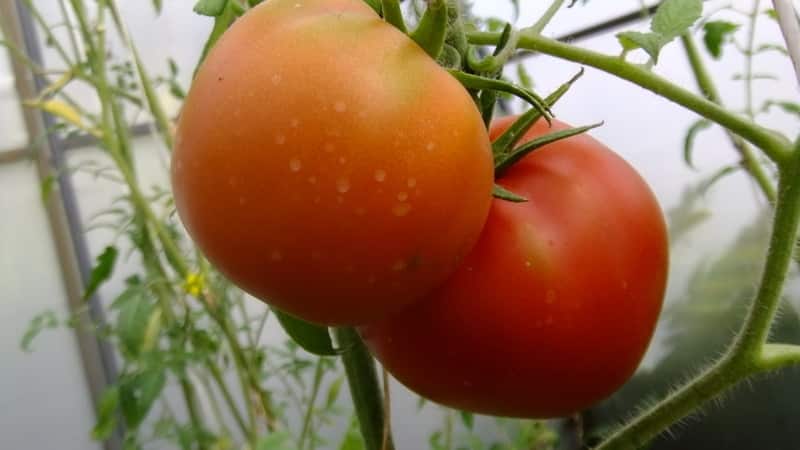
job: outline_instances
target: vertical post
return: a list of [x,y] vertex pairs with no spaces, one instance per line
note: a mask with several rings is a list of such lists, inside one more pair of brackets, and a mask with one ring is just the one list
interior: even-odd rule
[[[85,285],[91,271],[89,252],[82,231],[82,225],[72,184],[64,165],[64,155],[59,150],[59,140],[46,132],[53,124],[53,118],[35,109],[23,108],[24,120],[29,138],[29,147],[39,146],[33,154],[38,176],[41,182],[53,175],[58,176],[58,194],[50,196],[45,205],[48,221],[57,255],[69,309],[73,314],[84,308],[83,294]],[[94,405],[98,403],[105,387],[116,379],[117,371],[113,350],[109,344],[101,341],[88,331],[91,322],[102,323],[106,320],[98,298],[94,297],[89,300],[89,311],[79,315],[78,325],[75,331],[86,382]],[[34,24],[28,11],[17,1],[0,1],[0,19],[8,39],[25,52],[32,61],[42,64],[42,57]],[[21,98],[34,98],[46,85],[46,80],[30,71],[22,62],[12,58],[11,64],[15,79],[15,86]],[[104,444],[105,450],[122,450],[122,430],[118,428]],[[39,136],[47,136],[40,140]]]

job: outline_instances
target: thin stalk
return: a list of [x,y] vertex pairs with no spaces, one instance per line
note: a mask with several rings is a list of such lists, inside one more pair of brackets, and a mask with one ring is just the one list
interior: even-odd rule
[[81,59],[81,56],[77,42],[77,40],[74,33],[75,29],[72,23],[66,8],[65,0],[59,0],[59,6],[62,16],[64,22],[66,26],[68,36],[73,52],[75,60],[78,61]]
[[210,360],[206,362],[206,366],[210,374],[222,396],[237,425],[242,433],[254,447],[257,437],[254,427],[248,427],[245,423],[238,406],[235,401],[226,383],[218,366]]
[[239,297],[234,300],[237,307],[242,318],[242,322],[245,334],[247,338],[249,346],[256,349],[257,343],[255,339],[250,321],[249,315],[247,313],[243,297]]
[[391,437],[388,438],[386,447],[382,449],[383,441],[383,409],[380,386],[376,371],[375,362],[355,329],[351,328],[342,327],[333,329],[339,348],[343,349],[342,358],[345,369],[352,398],[366,450],[390,450],[394,448]]
[[242,393],[242,399],[246,407],[248,418],[249,429],[254,430],[257,428],[256,418],[257,414],[255,405],[252,398],[249,381],[244,371],[239,364],[235,361],[236,373]]
[[325,357],[319,357],[316,364],[310,398],[308,399],[306,411],[304,417],[298,444],[299,450],[305,450],[305,445],[311,426],[314,408],[324,374]]
[[[517,47],[539,52],[599,69],[631,82],[689,109],[710,120],[730,129],[758,147],[771,159],[777,163],[781,163],[789,158],[791,144],[782,136],[772,130],[763,127],[675,84],[646,69],[624,61],[616,56],[609,56],[544,37],[524,30]],[[488,45],[498,42],[500,35],[494,32],[468,32],[468,38],[473,44]]]
[[199,413],[199,407],[198,409],[196,394],[193,387],[186,376],[187,374],[185,370],[181,370],[179,374],[179,383],[183,397],[184,397],[187,407],[187,411],[189,415],[192,426],[198,432],[203,429],[203,421]]
[[75,66],[75,62],[70,58],[65,49],[53,34],[51,28],[42,16],[38,9],[33,4],[33,0],[25,0],[26,6],[44,34],[48,44],[54,48],[64,63],[69,67]]
[[[207,309],[210,315],[222,330],[234,359],[235,364],[243,377],[243,379],[256,394],[265,418],[267,429],[271,432],[275,427],[276,420],[270,398],[269,393],[262,388],[259,375],[244,354],[243,350],[233,332],[232,328],[226,318],[221,316],[217,312]],[[207,305],[206,301],[202,301],[203,305]]]
[[757,21],[759,14],[760,0],[753,0],[753,4],[749,16],[749,28],[746,42],[745,61],[745,111],[750,118],[754,117],[753,100],[753,54]]
[[[769,203],[774,205],[776,198],[776,191],[771,179],[756,157],[748,143],[738,136],[726,129],[726,133],[733,146],[741,156],[744,169],[749,173],[756,182]],[[711,101],[723,107],[721,98],[711,77],[703,63],[693,39],[687,32],[681,36],[681,41],[698,85],[703,95]]]
[[106,0],[112,12],[119,34],[132,54],[139,79],[150,112],[155,120],[156,126],[167,148],[172,151],[174,143],[171,130],[171,123],[155,90],[151,79],[145,68],[140,56],[137,48],[119,14],[114,0]]
[[558,11],[562,6],[565,0],[554,0],[545,12],[538,21],[528,28],[529,32],[536,34],[540,34],[549,23]]
[[207,392],[211,411],[215,419],[218,423],[221,434],[227,435],[231,434],[226,424],[217,398],[211,387],[211,384],[207,376],[200,375],[196,375],[206,392]]

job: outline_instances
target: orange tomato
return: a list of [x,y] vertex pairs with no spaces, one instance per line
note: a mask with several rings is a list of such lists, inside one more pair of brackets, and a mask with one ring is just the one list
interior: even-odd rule
[[334,325],[357,324],[379,319],[424,297],[451,275],[476,241],[487,216],[491,198],[493,168],[489,139],[478,110],[466,90],[408,37],[385,22],[360,0],[269,0],[245,14],[222,36],[197,73],[180,118],[172,164],[172,180],[178,213],[192,238],[216,267],[247,292],[291,314],[316,323]]

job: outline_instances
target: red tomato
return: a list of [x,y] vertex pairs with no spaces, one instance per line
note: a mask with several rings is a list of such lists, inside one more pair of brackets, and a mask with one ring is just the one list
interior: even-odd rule
[[[529,200],[526,204],[494,200],[486,226],[475,248],[444,286],[426,299],[390,318],[361,328],[362,335],[373,353],[398,380],[421,395],[448,406],[492,415],[530,417],[561,417],[586,408],[619,388],[635,371],[651,339],[663,300],[668,264],[668,240],[662,213],[652,192],[632,167],[596,140],[585,134],[550,144],[529,154],[499,178],[498,183]],[[550,130],[541,122],[525,135],[523,142],[567,127],[557,121]],[[514,118],[505,118],[492,126],[492,139],[509,126]]]
[[491,204],[492,163],[489,139],[479,113],[467,91],[407,36],[385,22],[360,0],[270,0],[249,11],[222,36],[196,75],[180,118],[172,167],[172,180],[178,213],[194,241],[219,270],[249,293],[298,317],[321,324],[356,324],[378,319],[423,297],[450,276],[478,238]]

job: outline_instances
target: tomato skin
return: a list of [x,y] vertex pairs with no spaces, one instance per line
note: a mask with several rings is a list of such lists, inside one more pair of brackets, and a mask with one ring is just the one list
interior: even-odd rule
[[172,181],[178,213],[193,240],[218,269],[247,292],[291,314],[310,321],[328,325],[351,325],[376,320],[425,296],[451,274],[476,241],[491,205],[492,162],[489,138],[476,107],[463,87],[409,38],[383,21],[361,0],[269,0],[245,14],[219,40],[196,75],[181,115],[172,164]]
[[[662,304],[668,269],[668,241],[663,215],[652,192],[634,169],[602,144],[584,134],[535,150],[501,176],[497,183],[529,199],[526,204],[494,200],[485,229],[475,247],[452,278],[430,297],[383,321],[359,328],[370,350],[401,383],[429,399],[455,408],[493,415],[538,418],[567,416],[603,399],[622,385],[635,371],[651,339]],[[546,124],[539,123],[523,137],[523,143],[549,131]],[[494,123],[490,135],[494,138],[514,120],[508,117]],[[567,127],[555,121],[552,132]]]

